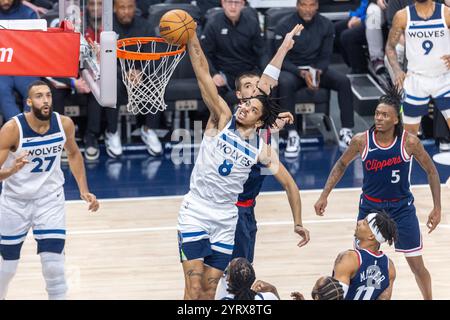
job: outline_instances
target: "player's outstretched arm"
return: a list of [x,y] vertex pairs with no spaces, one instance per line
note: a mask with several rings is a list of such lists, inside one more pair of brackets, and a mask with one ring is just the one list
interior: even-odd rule
[[432,195],[434,207],[428,217],[427,226],[429,229],[430,234],[437,226],[440,222],[441,218],[441,191],[440,180],[438,172],[432,160],[429,155],[425,150],[422,144],[418,138],[414,135],[408,134],[406,138],[405,148],[407,153],[415,158],[427,174],[428,182],[429,183]]
[[25,152],[16,159],[14,165],[6,168],[2,168],[8,156],[10,150],[15,147],[19,140],[19,130],[14,120],[10,120],[1,128],[0,133],[0,181],[4,180],[17,172],[23,168],[29,162],[26,158],[29,154]]
[[389,63],[393,70],[395,78],[393,81],[398,88],[402,88],[405,77],[406,76],[401,67],[398,61],[398,58],[396,50],[396,46],[398,43],[400,38],[404,33],[406,28],[407,22],[407,13],[406,8],[397,12],[394,16],[392,26],[390,30],[385,50]]
[[277,85],[278,81],[278,77],[285,57],[289,50],[294,46],[294,42],[293,37],[300,34],[304,27],[300,24],[297,24],[290,32],[286,34],[284,40],[278,49],[275,55],[272,59],[262,75],[258,85],[258,88],[263,91],[267,94],[269,94],[271,89]]
[[225,125],[232,116],[230,109],[224,100],[219,96],[218,91],[210,75],[209,65],[200,43],[196,34],[194,32],[194,36],[188,41],[188,51],[191,61],[200,89],[204,101],[214,119],[219,125],[220,130],[220,124]]
[[391,259],[389,259],[389,285],[380,295],[377,300],[391,300],[392,293],[393,289],[393,285],[396,277],[396,272],[395,267]]
[[338,160],[334,166],[328,177],[326,184],[318,200],[314,206],[317,215],[323,216],[325,209],[327,205],[327,199],[329,195],[336,185],[341,179],[345,172],[349,164],[357,157],[361,150],[363,150],[366,144],[365,139],[365,133],[361,133],[354,136],[351,141],[349,147],[345,150],[343,154]]
[[66,137],[66,142],[64,147],[66,151],[68,158],[70,169],[76,180],[80,193],[80,198],[88,202],[89,206],[88,210],[94,212],[98,210],[99,204],[97,200],[95,195],[89,192],[83,158],[75,140],[75,129],[73,121],[69,117],[61,116],[61,121],[63,125]]
[[297,185],[290,174],[279,160],[277,153],[273,148],[265,144],[264,145],[259,160],[262,163],[267,167],[282,186],[286,192],[293,216],[294,224],[294,232],[300,235],[302,239],[298,244],[299,247],[306,245],[310,239],[309,231],[304,227],[302,222],[301,201],[299,190]]

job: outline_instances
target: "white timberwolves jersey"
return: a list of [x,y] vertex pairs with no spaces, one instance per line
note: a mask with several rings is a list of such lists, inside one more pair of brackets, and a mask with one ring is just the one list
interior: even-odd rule
[[20,138],[17,150],[14,153],[10,152],[6,161],[3,167],[9,167],[13,165],[16,158],[21,155],[25,151],[30,153],[27,159],[31,162],[16,173],[3,181],[3,188],[2,193],[8,197],[24,199],[37,199],[50,194],[64,185],[64,176],[60,165],[61,159],[61,155],[66,138],[59,114],[53,111],[51,118],[49,130],[44,135],[39,134],[32,130],[25,118],[24,114],[19,114],[13,118],[18,126],[20,134]]
[[408,71],[419,74],[432,77],[439,75],[445,74],[448,70],[441,57],[450,53],[450,35],[449,28],[446,24],[444,12],[444,5],[435,2],[435,9],[433,15],[427,20],[420,18],[417,13],[415,6],[413,5],[407,7],[407,14],[408,18],[405,32],[406,48],[406,56],[408,60]]
[[238,196],[243,190],[243,186],[248,178],[251,168],[257,161],[262,148],[262,144],[258,135],[255,135],[255,143],[250,143],[245,141],[237,135],[235,117],[233,116],[231,120],[219,134],[213,137],[205,135],[201,144],[198,157],[191,175],[190,187],[190,191],[195,197],[200,198],[212,203],[227,204],[234,204],[237,200]]

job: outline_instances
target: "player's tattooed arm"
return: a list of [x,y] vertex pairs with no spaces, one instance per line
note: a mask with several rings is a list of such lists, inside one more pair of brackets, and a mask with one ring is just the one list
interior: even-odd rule
[[407,153],[415,158],[427,174],[428,182],[429,183],[432,195],[434,207],[428,217],[427,226],[429,228],[429,232],[432,232],[440,222],[441,218],[441,191],[440,180],[439,175],[435,166],[432,160],[429,155],[425,150],[422,144],[418,138],[414,135],[408,134],[406,138],[405,148]]
[[348,250],[340,253],[336,258],[333,270],[333,277],[337,280],[343,283],[348,285],[350,283],[350,279],[354,276],[359,267],[359,260],[357,254],[354,250]]
[[385,50],[389,63],[392,68],[395,75],[394,81],[396,86],[402,88],[405,75],[398,61],[398,55],[397,57],[396,47],[399,41],[401,36],[404,34],[407,22],[407,16],[406,9],[402,9],[395,14],[393,21],[392,26],[390,30]]
[[396,277],[396,272],[395,267],[391,259],[389,259],[389,286],[382,292],[378,298],[378,300],[391,300],[392,293],[393,289],[393,285]]
[[188,43],[188,51],[195,74],[198,82],[202,97],[209,110],[214,116],[214,118],[219,119],[218,122],[219,129],[222,129],[231,117],[232,115],[230,109],[224,100],[219,96],[217,88],[210,74],[209,65],[200,43],[195,33]]

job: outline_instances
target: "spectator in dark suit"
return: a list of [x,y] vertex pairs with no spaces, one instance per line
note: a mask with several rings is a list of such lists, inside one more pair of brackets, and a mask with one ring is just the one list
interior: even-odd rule
[[[286,33],[290,31],[295,24],[303,24],[304,28],[300,37],[294,37],[295,42],[294,46],[289,52],[284,60],[283,67],[279,80],[279,92],[282,106],[292,113],[295,113],[295,92],[303,86],[313,90],[320,88],[332,89],[337,91],[342,127],[340,131],[340,144],[344,147],[348,146],[353,134],[352,130],[354,123],[353,98],[349,79],[343,74],[329,67],[333,49],[334,32],[333,23],[323,16],[317,13],[319,5],[319,0],[297,0],[297,11],[281,20],[275,30],[276,47],[279,46]],[[300,139],[294,125],[288,125],[289,137],[285,153],[286,157],[297,157],[300,150]]]
[[252,12],[244,12],[245,0],[222,0],[222,6],[224,11],[217,14],[212,21],[208,22],[201,37],[201,44],[210,63],[210,67],[214,82],[218,88],[220,94],[230,107],[238,102],[235,95],[235,79],[244,72],[254,71],[261,73],[264,62],[264,43],[258,21]]

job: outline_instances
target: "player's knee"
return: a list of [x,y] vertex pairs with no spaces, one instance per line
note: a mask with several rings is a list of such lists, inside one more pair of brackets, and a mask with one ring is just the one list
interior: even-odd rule
[[201,283],[193,283],[195,284],[191,284],[187,289],[187,291],[188,297],[192,300],[200,300],[202,296],[203,290]]
[[4,260],[2,259],[0,263],[0,272],[2,281],[8,281],[8,282],[13,278],[16,273],[19,260]]
[[64,299],[67,288],[64,269],[64,255],[54,253],[45,252],[41,253],[42,271],[44,278],[46,282],[47,286],[46,288],[50,299]]
[[203,291],[203,295],[202,299],[205,300],[214,300],[216,292],[217,286],[218,285],[213,285],[215,286],[209,286]]

